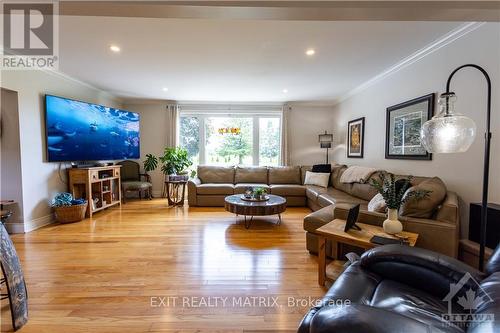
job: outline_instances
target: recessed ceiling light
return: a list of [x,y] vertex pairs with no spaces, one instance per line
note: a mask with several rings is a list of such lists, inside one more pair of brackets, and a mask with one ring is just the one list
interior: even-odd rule
[[305,55],[311,56],[315,54],[315,50],[313,49],[307,49],[305,53],[307,54]]
[[167,93],[168,89],[167,87],[163,87],[162,89],[165,93],[166,91]]
[[121,48],[119,46],[115,45],[110,45],[110,47],[109,47],[111,51],[115,53],[119,53],[121,50]]
[[288,93],[288,90],[287,89],[283,89],[282,92],[284,93]]

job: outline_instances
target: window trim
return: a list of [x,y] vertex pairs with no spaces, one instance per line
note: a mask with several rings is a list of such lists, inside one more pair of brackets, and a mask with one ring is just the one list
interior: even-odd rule
[[[279,147],[280,151],[278,159],[278,165],[282,165],[282,157],[283,155],[281,151],[282,147],[283,133],[283,116],[281,111],[272,111],[255,113],[248,111],[236,111],[228,115],[227,111],[212,111],[214,112],[206,111],[183,111],[181,110],[179,114],[179,119],[182,117],[195,117],[199,119],[200,124],[199,137],[200,135],[199,146],[199,165],[203,165],[206,164],[206,153],[205,148],[206,144],[205,121],[206,118],[212,118],[216,117],[221,118],[252,118],[253,127],[252,138],[253,143],[252,156],[253,166],[259,166],[260,158],[260,118],[279,118]],[[180,134],[180,126],[179,128],[179,136]]]

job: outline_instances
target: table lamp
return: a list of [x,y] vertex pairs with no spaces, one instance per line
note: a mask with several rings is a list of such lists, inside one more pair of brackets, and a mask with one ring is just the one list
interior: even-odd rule
[[326,164],[328,164],[328,149],[331,148],[333,140],[333,134],[328,134],[326,130],[324,134],[320,134],[319,137],[320,147],[322,148],[326,148]]

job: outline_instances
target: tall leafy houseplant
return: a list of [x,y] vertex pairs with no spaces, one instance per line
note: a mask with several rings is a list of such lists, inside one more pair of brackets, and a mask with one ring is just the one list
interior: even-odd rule
[[398,219],[398,209],[404,204],[412,200],[419,200],[424,198],[429,195],[429,191],[416,190],[414,191],[406,191],[412,186],[411,184],[412,176],[401,178],[396,180],[395,174],[382,172],[380,175],[380,180],[375,179],[371,179],[370,183],[382,196],[387,206],[388,212],[388,218],[383,222],[384,231],[390,234],[395,234],[401,232],[403,228],[401,223]]
[[170,148],[166,147],[163,156],[160,156],[159,159],[162,164],[161,168],[162,172],[166,175],[177,175],[185,172],[187,167],[191,166],[192,164],[188,157],[188,151],[185,149],[180,147]]
[[143,163],[144,168],[145,172],[147,172],[154,171],[158,166],[158,158],[155,156],[151,154],[148,154],[147,153],[146,158]]

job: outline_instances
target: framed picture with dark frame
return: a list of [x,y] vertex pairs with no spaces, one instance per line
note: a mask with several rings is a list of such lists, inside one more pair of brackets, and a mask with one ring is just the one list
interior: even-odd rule
[[348,122],[348,137],[347,158],[363,158],[364,150],[364,136],[365,120],[365,116]]
[[392,159],[423,160],[432,160],[432,154],[428,153],[421,143],[420,132],[422,125],[433,116],[434,104],[434,93],[410,100],[387,108],[386,119],[386,136],[385,159]]

